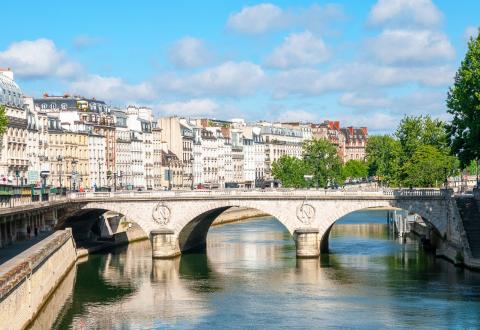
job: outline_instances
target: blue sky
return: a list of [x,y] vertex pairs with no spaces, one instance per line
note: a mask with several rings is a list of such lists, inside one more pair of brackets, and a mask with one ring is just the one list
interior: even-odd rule
[[390,132],[404,115],[428,113],[446,120],[444,100],[456,70],[465,53],[468,37],[475,34],[480,23],[480,1],[385,0],[373,1],[282,1],[266,2],[242,1],[88,1],[76,2],[54,1],[9,1],[2,4],[2,21],[3,31],[0,35],[0,67],[13,67],[18,82],[27,94],[38,97],[44,93],[61,94],[65,92],[104,99],[114,105],[138,104],[151,106],[157,115],[207,116],[225,119],[239,117],[249,119],[322,121],[326,119],[341,120],[342,125],[365,125],[375,132]]

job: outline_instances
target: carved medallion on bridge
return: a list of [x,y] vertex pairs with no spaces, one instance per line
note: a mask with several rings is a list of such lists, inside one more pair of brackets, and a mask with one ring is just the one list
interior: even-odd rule
[[153,220],[157,223],[161,225],[167,225],[170,220],[171,212],[169,208],[161,203],[158,203],[154,208],[152,214]]
[[297,209],[296,215],[297,215],[298,220],[305,224],[310,224],[312,221],[315,215],[315,209],[312,205],[304,203],[302,203]]

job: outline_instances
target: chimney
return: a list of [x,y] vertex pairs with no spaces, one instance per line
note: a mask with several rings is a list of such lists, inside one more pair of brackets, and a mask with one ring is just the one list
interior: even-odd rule
[[43,95],[44,99],[45,98],[49,97],[49,95],[46,91]]

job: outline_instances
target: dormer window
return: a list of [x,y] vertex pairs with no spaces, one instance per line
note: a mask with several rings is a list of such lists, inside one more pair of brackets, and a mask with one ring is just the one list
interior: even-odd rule
[[55,103],[51,103],[50,106],[51,109],[56,109],[56,104]]
[[49,106],[45,103],[44,102],[41,106],[42,109],[47,109],[48,107]]
[[61,109],[64,110],[68,109],[67,108],[67,104],[66,103],[62,103],[61,105]]

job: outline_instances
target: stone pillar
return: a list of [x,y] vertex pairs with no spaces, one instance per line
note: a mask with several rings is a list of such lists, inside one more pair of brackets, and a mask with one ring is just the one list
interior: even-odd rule
[[319,230],[316,228],[301,228],[294,231],[294,238],[296,245],[296,256],[300,258],[314,258],[319,256],[320,254]]
[[151,241],[152,247],[152,258],[171,258],[180,255],[180,251],[177,240],[174,234],[173,230],[167,229],[161,229],[157,230],[152,230],[150,234]]

